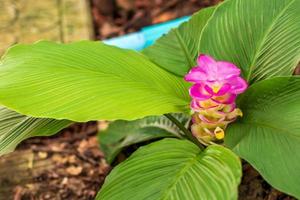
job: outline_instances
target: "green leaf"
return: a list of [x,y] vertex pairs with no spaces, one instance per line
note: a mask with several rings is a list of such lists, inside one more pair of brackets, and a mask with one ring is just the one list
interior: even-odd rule
[[[117,120],[117,121],[110,123],[109,128],[103,131],[99,131],[99,140],[101,148],[105,155],[105,156],[109,163],[111,163],[120,151],[125,147],[138,143],[160,138],[167,137],[181,137],[179,128],[172,122],[164,116],[151,116],[143,119],[132,121]],[[188,115],[181,114],[174,115],[179,121],[187,126],[190,118]]]
[[300,122],[300,77],[278,77],[262,81],[251,86],[246,93],[241,96],[239,106],[244,113],[244,117],[229,127],[226,131],[225,143],[235,152],[254,166],[272,186],[282,191],[300,198]]
[[243,74],[249,81],[265,79],[270,77],[291,75],[293,71],[300,59],[300,0],[228,0],[218,7],[206,27],[204,28],[200,43],[200,52],[209,54],[219,59],[233,62],[243,70]]
[[149,57],[153,61],[159,65],[163,68],[175,74],[180,76],[184,76],[188,72],[190,68],[194,67],[196,63],[195,63],[198,52],[198,47],[202,31],[206,24],[208,20],[211,16],[215,8],[211,7],[212,8],[203,9],[197,13],[193,15],[189,21],[184,23],[177,28],[172,30],[167,34],[156,41],[154,45],[147,48],[142,52]]
[[184,80],[169,73],[154,64],[142,54],[129,50],[124,50],[97,42],[84,41],[68,44],[58,44],[44,41],[31,45],[17,45],[10,49],[4,57],[0,66],[0,103],[20,113],[36,117],[46,117],[58,119],[69,119],[75,121],[85,121],[103,119],[113,120],[118,119],[135,119],[150,115],[159,115],[171,112],[186,112],[189,107],[188,85]]
[[122,200],[120,199],[141,200],[147,199],[156,200],[188,200],[211,199],[237,199],[237,187],[240,181],[241,173],[241,166],[239,158],[229,150],[221,146],[213,145],[202,151],[194,144],[189,141],[174,139],[163,139],[163,140],[153,143],[138,150],[124,162],[118,166],[108,175],[102,188],[95,199],[100,200]]
[[38,136],[47,136],[52,135],[71,124],[72,122],[65,120],[57,120],[44,118],[44,119],[25,116],[1,106],[0,107],[0,156],[7,153],[12,152],[19,143],[24,140],[31,137]]

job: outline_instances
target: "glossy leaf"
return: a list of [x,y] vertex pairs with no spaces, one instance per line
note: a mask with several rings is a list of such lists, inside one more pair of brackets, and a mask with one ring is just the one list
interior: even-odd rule
[[206,150],[202,151],[194,144],[189,141],[174,139],[164,139],[141,148],[126,160],[118,166],[108,175],[102,188],[95,199],[100,200],[118,200],[122,199],[139,200],[145,199],[158,200],[177,200],[222,199],[237,199],[237,187],[240,181],[241,173],[241,166],[239,158],[229,150],[221,146],[215,145],[209,146]]
[[[108,129],[99,132],[99,137],[100,146],[105,155],[106,159],[111,163],[120,151],[125,147],[138,143],[160,138],[167,137],[181,137],[179,128],[172,122],[164,116],[151,116],[143,119],[132,121],[118,120],[114,122],[110,123]],[[187,127],[190,120],[189,115],[177,114],[173,116],[184,125],[185,123]]]
[[219,59],[230,61],[242,68],[244,75],[249,81],[260,80],[276,76],[291,75],[293,71],[300,59],[300,0],[228,0],[218,7],[204,29],[201,39],[199,52],[209,54]]
[[47,136],[52,135],[71,124],[72,122],[65,120],[58,120],[43,118],[45,119],[36,118],[25,116],[10,110],[2,106],[0,108],[0,156],[4,154],[8,153],[14,150],[17,145],[22,141],[28,138],[36,136]]
[[158,67],[142,54],[129,50],[124,50],[97,42],[84,41],[68,44],[58,44],[44,41],[31,45],[17,45],[8,50],[0,65],[0,102],[4,105],[23,114],[38,117],[46,117],[58,119],[69,119],[75,121],[85,121],[103,119],[113,120],[118,119],[135,119],[150,115],[158,115],[171,112],[182,112],[187,111],[189,106],[188,85],[184,80],[173,75]]
[[198,53],[198,47],[201,33],[206,24],[208,20],[211,16],[215,8],[211,6],[211,8],[204,9],[193,15],[189,21],[184,23],[177,28],[172,30],[167,34],[156,41],[154,45],[147,48],[142,52],[149,57],[153,61],[159,65],[163,68],[175,74],[180,76],[184,76],[189,70],[191,68],[195,66]]
[[254,84],[241,98],[239,102],[239,106],[244,113],[244,117],[229,127],[226,131],[225,144],[240,156],[253,165],[272,186],[282,191],[300,198],[300,122],[300,77],[277,77]]

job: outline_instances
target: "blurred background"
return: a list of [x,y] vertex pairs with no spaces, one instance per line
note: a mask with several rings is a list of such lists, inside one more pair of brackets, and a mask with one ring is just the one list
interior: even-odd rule
[[[189,15],[202,8],[217,4],[221,0],[0,0],[0,56],[11,45],[19,43],[30,43],[43,39],[61,42],[70,42],[80,40],[101,40],[137,31],[146,26],[159,23]],[[91,122],[87,123],[77,123],[65,129],[55,136],[29,139],[20,144],[16,151],[8,155],[0,157],[0,200],[86,200],[93,199],[111,168],[107,163],[97,141],[97,132],[107,126],[107,122]],[[288,197],[272,188],[261,178],[257,172],[245,162],[243,166],[245,174],[240,190],[240,199],[247,200],[247,199],[264,200],[283,199],[287,200],[292,198]],[[129,155],[124,151],[118,158],[115,164],[125,159]]]

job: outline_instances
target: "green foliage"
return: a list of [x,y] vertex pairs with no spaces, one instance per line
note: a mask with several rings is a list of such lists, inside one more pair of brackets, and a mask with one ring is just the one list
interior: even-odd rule
[[218,7],[204,29],[200,43],[200,52],[209,54],[219,59],[233,62],[243,70],[244,75],[249,81],[265,79],[270,77],[277,76],[291,75],[300,58],[300,0],[228,0]]
[[180,27],[172,30],[167,34],[156,41],[154,45],[147,48],[142,52],[149,57],[153,61],[163,68],[175,74],[180,76],[184,76],[190,69],[196,65],[196,59],[198,55],[198,48],[202,31],[206,24],[208,20],[211,16],[215,8],[211,6],[211,8],[204,9],[193,15],[191,19],[187,22],[183,23]]
[[138,150],[124,162],[115,168],[108,176],[101,190],[97,196],[96,200],[121,200],[125,199],[136,200],[148,199],[155,200],[188,200],[211,199],[237,199],[237,187],[240,181],[241,173],[241,163],[237,156],[227,149],[221,146],[215,145],[209,146],[206,150],[202,151],[194,144],[186,140],[170,139],[165,139],[141,148]]
[[16,45],[7,52],[0,65],[0,102],[4,105],[23,114],[38,117],[46,117],[58,119],[69,119],[75,121],[83,121],[105,119],[109,120],[120,119],[135,119],[150,115],[158,115],[171,112],[184,112],[188,110],[189,99],[188,92],[188,83],[158,67],[142,54],[129,50],[124,50],[97,42],[83,41],[69,44],[58,44],[50,42],[41,42],[31,45]]
[[[18,143],[29,137],[54,134],[71,123],[71,121],[54,119],[67,119],[77,121],[84,121],[104,119],[109,120],[123,119],[128,120],[139,119],[132,122],[119,120],[113,123],[100,137],[101,146],[111,162],[122,148],[135,143],[166,137],[180,136],[178,128],[173,125],[165,117],[155,117],[167,113],[187,112],[189,108],[188,84],[182,78],[196,63],[196,59],[199,53],[208,54],[220,60],[231,61],[241,68],[244,76],[252,85],[245,94],[240,96],[238,103],[245,116],[227,128],[225,141],[226,145],[256,168],[268,182],[278,189],[300,198],[300,100],[300,77],[277,77],[291,75],[300,59],[300,0],[228,0],[218,6],[205,9],[194,15],[190,21],[173,30],[141,53],[109,46],[102,43],[85,41],[69,44],[58,44],[50,42],[41,42],[31,45],[16,45],[7,51],[0,64],[0,103],[9,108],[0,107],[0,155],[12,151]],[[211,145],[203,151],[189,141],[174,139],[163,139],[140,149],[127,160],[112,171],[98,195],[97,200],[148,199],[179,199],[236,199],[241,173],[240,160],[229,150],[219,145]],[[31,116],[22,115],[17,112]]]
[[30,137],[39,136],[47,136],[52,135],[71,124],[72,122],[65,120],[57,120],[44,118],[44,119],[29,117],[20,114],[10,110],[4,107],[0,106],[0,156],[4,154],[8,153],[14,150],[17,145],[22,141]]
[[[160,138],[167,137],[181,137],[179,128],[172,122],[164,116],[151,116],[143,119],[132,121],[117,120],[117,121],[110,123],[109,128],[103,131],[99,131],[99,140],[102,151],[105,153],[105,156],[109,163],[111,163],[119,152],[125,147],[138,143]],[[181,114],[174,115],[181,123],[186,124],[186,128],[189,124],[189,116]]]
[[245,116],[236,123],[232,124],[227,130],[225,141],[226,145],[230,147],[235,152],[240,156],[252,164],[262,175],[267,181],[280,190],[300,198],[300,161],[300,100],[300,77],[279,77],[259,82],[250,87],[246,93],[240,97],[239,105]]

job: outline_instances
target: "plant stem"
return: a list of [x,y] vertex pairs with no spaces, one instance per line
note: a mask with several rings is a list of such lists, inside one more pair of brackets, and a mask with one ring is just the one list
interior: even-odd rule
[[185,126],[174,117],[170,114],[164,114],[165,118],[166,117],[176,125],[185,135],[189,140],[196,144],[199,148],[203,150],[205,148],[192,134],[186,127],[185,129]]

